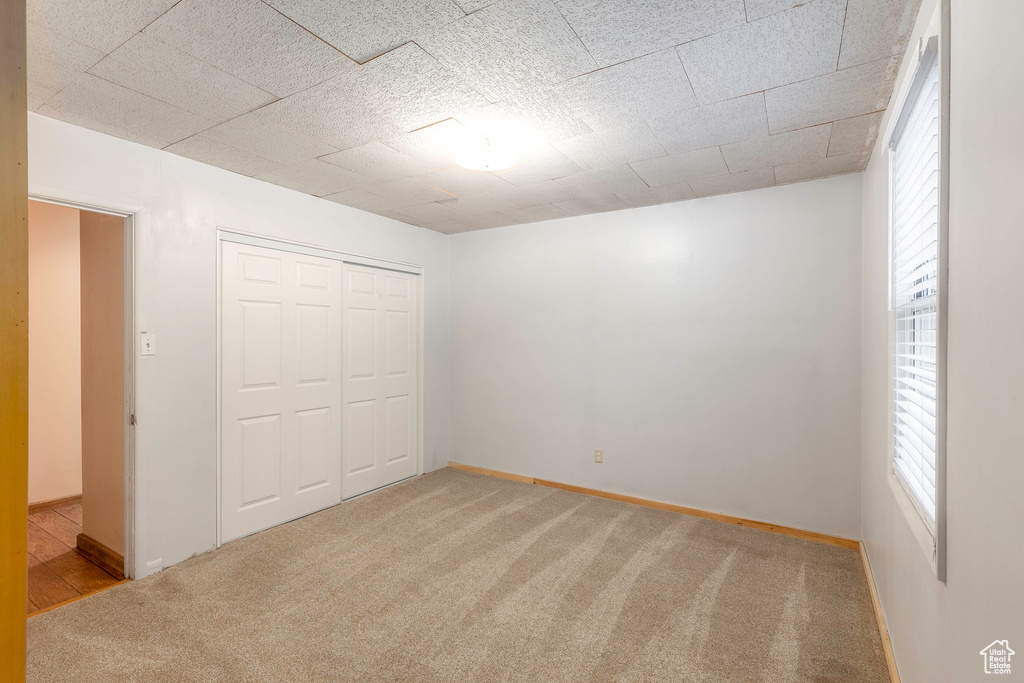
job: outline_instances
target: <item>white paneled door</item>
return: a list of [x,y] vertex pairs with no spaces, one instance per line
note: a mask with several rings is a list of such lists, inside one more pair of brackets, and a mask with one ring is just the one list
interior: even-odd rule
[[341,502],[341,355],[342,265],[339,261],[224,241],[222,245],[221,434],[222,541],[234,539]]
[[342,386],[344,434],[342,448],[342,489],[345,499],[415,475],[418,468],[418,375],[419,349],[417,276],[345,263],[342,268],[343,306],[342,326],[343,374]]

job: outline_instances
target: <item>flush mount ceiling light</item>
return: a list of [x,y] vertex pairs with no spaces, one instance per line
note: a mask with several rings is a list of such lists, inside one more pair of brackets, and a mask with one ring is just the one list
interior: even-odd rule
[[506,169],[511,167],[518,163],[519,155],[514,145],[497,141],[490,137],[485,137],[466,145],[462,151],[457,154],[455,160],[458,165],[470,170],[491,171]]

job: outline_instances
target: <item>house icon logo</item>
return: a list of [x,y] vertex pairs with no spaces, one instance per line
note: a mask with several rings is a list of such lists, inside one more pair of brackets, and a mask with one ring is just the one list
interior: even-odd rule
[[980,652],[984,659],[984,674],[1011,674],[1011,658],[1015,653],[1009,646],[1007,640],[995,640]]

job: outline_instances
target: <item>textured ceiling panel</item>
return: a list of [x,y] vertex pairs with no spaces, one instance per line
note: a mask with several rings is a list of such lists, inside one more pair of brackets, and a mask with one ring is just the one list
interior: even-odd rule
[[521,207],[507,198],[491,192],[478,192],[480,193],[462,195],[457,198],[441,201],[444,205],[464,215],[476,215],[513,210]]
[[697,98],[702,103],[715,102],[829,73],[835,70],[842,38],[846,4],[847,0],[815,0],[795,9],[775,14],[759,21],[684,44],[677,50]]
[[[869,159],[920,0],[318,0],[29,0],[29,107],[47,115],[418,226],[450,233],[745,190],[860,170]],[[492,174],[458,168],[455,156],[482,136],[518,148],[520,163]]]
[[471,129],[485,135],[499,134],[503,131],[513,131],[537,144],[549,141],[558,141],[592,132],[591,128],[578,118],[551,88],[546,87],[511,96],[503,101],[481,108],[459,113],[456,118]]
[[834,122],[832,126],[832,130],[827,152],[827,156],[837,156],[850,153],[861,153],[865,161],[873,148],[884,112],[875,113]]
[[278,96],[286,96],[355,68],[355,63],[259,0],[183,0],[152,23],[145,32],[166,43]]
[[645,123],[634,124],[596,132],[555,143],[555,147],[581,168],[588,170],[604,168],[666,155],[665,150]]
[[859,154],[853,153],[849,154],[807,161],[776,167],[775,172],[776,180],[779,185],[804,181],[829,176],[862,171],[863,167]]
[[769,133],[764,100],[761,92],[680,112],[668,112],[651,120],[651,127],[667,152],[671,154],[765,136]]
[[745,0],[747,19],[750,23],[776,13],[787,10],[806,4],[809,0]]
[[551,85],[592,70],[597,66],[579,39],[550,0],[519,0],[515,2],[496,2],[445,27],[418,41],[424,48],[444,64],[458,73],[494,103],[544,85]]
[[207,137],[196,135],[166,147],[166,151],[210,165],[216,166],[237,173],[248,176],[255,176],[279,170],[282,165]]
[[452,0],[366,0],[362,2],[338,2],[334,0],[264,0],[271,6],[359,63],[363,63],[406,42],[417,40],[433,29],[444,26],[464,16],[464,11]]
[[559,86],[560,95],[580,119],[594,130],[615,128],[668,111],[680,111],[695,107],[697,103],[685,71],[675,50],[665,50],[595,71],[567,81]]
[[92,74],[186,110],[220,122],[240,115],[273,101],[274,96],[206,63],[163,43],[146,33],[139,33],[89,70]]
[[448,192],[427,183],[418,177],[390,181],[366,187],[369,192],[392,199],[401,206],[407,206],[454,198],[453,193]]
[[129,39],[134,34],[144,28],[174,5],[179,0],[27,0],[27,16],[29,21],[57,34],[64,35],[107,54]]
[[839,63],[839,68],[843,69],[882,58],[902,54],[909,38],[922,0],[849,0]]
[[627,165],[623,165],[575,174],[554,180],[560,185],[570,191],[578,198],[608,195],[647,187],[646,183]]
[[759,189],[775,185],[775,175],[772,168],[765,168],[726,175],[722,175],[694,180],[689,183],[697,197],[706,197],[715,195]]
[[562,211],[568,216],[576,216],[602,212],[613,211],[629,208],[626,203],[613,193],[604,195],[596,195],[555,203],[554,206]]
[[426,174],[420,177],[423,181],[455,195],[473,194],[490,191],[501,191],[510,187],[508,182],[490,173],[470,170],[460,167],[454,167]]
[[528,223],[555,219],[567,216],[566,212],[559,208],[550,204],[541,204],[532,206],[501,212],[502,215],[512,220],[513,223]]
[[270,160],[288,165],[335,152],[336,148],[281,126],[268,118],[261,109],[224,123],[203,132],[203,136],[213,139]]
[[531,185],[538,182],[574,174],[583,170],[564,155],[549,145],[540,145],[523,150],[520,162],[511,168],[493,172],[499,177],[515,185]]
[[705,177],[725,174],[729,171],[719,147],[712,147],[704,149],[667,156],[631,164],[632,168],[648,186],[653,187],[678,184],[686,181]]
[[378,142],[373,142],[322,157],[322,160],[379,181],[387,181],[421,174],[436,170],[428,164]]
[[104,53],[72,39],[29,22],[27,26],[27,76],[30,101],[41,104],[72,82],[84,72],[103,58]]
[[668,48],[742,24],[746,21],[743,0],[555,0],[556,4],[590,52],[602,67]]
[[687,200],[696,198],[695,194],[687,181],[673,184],[616,193],[618,197],[629,207],[640,207]]
[[312,159],[260,175],[259,179],[279,185],[317,196],[330,195],[347,190],[372,185],[374,180],[316,159]]
[[889,101],[900,60],[892,58],[880,60],[798,83],[771,90],[765,94],[770,131],[776,133],[852,117],[885,109]]
[[506,197],[520,206],[527,207],[557,202],[577,198],[572,191],[564,187],[553,180],[544,180],[539,182],[518,186],[512,186],[499,192],[502,196]]
[[748,140],[723,146],[722,151],[730,171],[734,173],[818,158],[824,158],[828,150],[832,123],[776,135]]
[[124,139],[153,147],[161,148],[188,137],[212,125],[212,121],[91,75],[86,72],[39,108],[39,113]]

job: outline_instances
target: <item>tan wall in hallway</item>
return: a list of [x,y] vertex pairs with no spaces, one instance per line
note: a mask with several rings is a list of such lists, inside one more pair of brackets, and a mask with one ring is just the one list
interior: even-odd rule
[[29,480],[28,502],[33,503],[75,495],[82,493],[82,428],[79,210],[40,202],[30,201],[29,206]]
[[124,553],[124,224],[123,218],[83,211],[81,215],[81,250],[82,382],[81,386],[83,470],[83,533],[120,554]]

